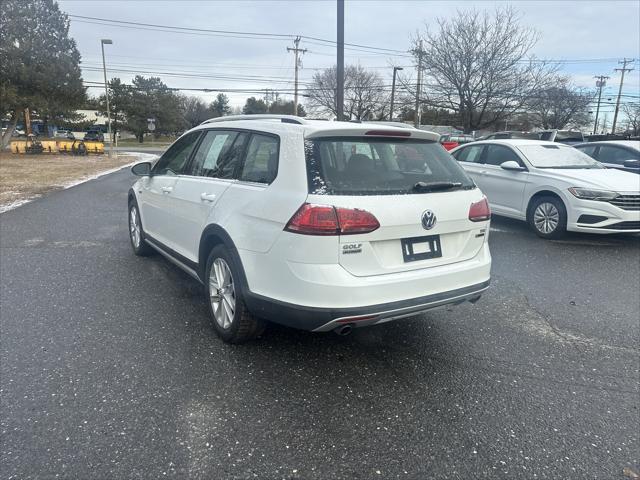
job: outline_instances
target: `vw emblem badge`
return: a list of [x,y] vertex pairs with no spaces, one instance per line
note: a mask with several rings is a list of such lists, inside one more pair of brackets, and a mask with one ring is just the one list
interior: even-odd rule
[[428,230],[432,229],[435,225],[437,221],[437,219],[434,213],[430,210],[426,210],[422,215],[421,220],[422,225],[424,229]]

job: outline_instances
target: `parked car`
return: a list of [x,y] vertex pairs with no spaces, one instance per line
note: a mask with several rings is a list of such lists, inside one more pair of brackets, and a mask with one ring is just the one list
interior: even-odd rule
[[543,130],[537,133],[540,140],[563,143],[570,145],[574,145],[585,141],[584,135],[580,131],[564,130],[550,129],[552,130]]
[[606,168],[614,168],[634,173],[640,173],[640,141],[622,140],[610,141],[592,142],[576,145],[576,148],[602,163]]
[[478,138],[478,140],[483,140],[506,139],[533,139],[531,140],[539,139],[539,135],[534,132],[510,131],[502,131],[486,135],[482,137]]
[[470,135],[458,134],[446,134],[440,136],[440,142],[447,151],[451,150],[457,146],[461,145],[475,141],[474,137]]
[[93,141],[104,142],[104,135],[102,132],[98,131],[89,131],[85,133],[83,140],[86,141]]
[[146,162],[135,165],[131,172],[141,177],[129,192],[129,231],[134,254],[143,255],[157,251],[205,285],[212,325],[223,341],[242,342],[261,334],[265,319],[304,330],[348,333],[352,328],[372,325],[413,315],[441,305],[477,300],[489,284],[491,260],[487,241],[490,213],[485,197],[457,163],[438,145],[438,134],[419,130],[363,123],[309,121],[292,116],[242,115],[209,120],[180,137],[153,166]]
[[567,230],[580,232],[601,233],[640,232],[640,183],[637,175],[609,169],[574,147],[558,143],[535,140],[494,140],[477,142],[457,148],[451,152],[489,199],[492,211],[496,214],[527,221],[536,234],[544,238],[557,238]]
[[58,129],[55,134],[53,138],[60,138],[71,139],[71,140],[75,139],[75,137],[73,133],[69,130],[62,129]]

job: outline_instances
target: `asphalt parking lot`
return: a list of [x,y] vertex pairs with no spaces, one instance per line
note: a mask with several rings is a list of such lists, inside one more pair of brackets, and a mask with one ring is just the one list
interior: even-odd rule
[[221,343],[208,325],[205,302],[196,283],[161,257],[139,258],[131,253],[126,226],[126,192],[134,177],[125,170],[48,196],[0,216],[0,315],[1,477],[8,479],[44,478],[93,479],[165,478],[364,479],[472,479],[485,478],[622,479],[624,467],[640,471],[639,363],[640,359],[640,237],[631,236],[604,237],[573,235],[562,241],[541,241],[518,222],[494,219],[490,239],[494,261],[492,287],[480,301],[360,331],[346,337],[273,327],[258,341],[237,347]]

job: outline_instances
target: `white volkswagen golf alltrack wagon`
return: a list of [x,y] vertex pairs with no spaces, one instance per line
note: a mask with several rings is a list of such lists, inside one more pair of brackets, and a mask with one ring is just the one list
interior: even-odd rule
[[267,321],[318,332],[334,330],[344,335],[353,329],[411,316],[439,306],[477,300],[489,284],[491,259],[488,246],[490,212],[486,198],[452,157],[442,148],[435,133],[389,125],[305,120],[294,116],[256,115],[214,118],[183,134],[154,165],[147,162],[135,165],[131,171],[140,177],[128,193],[130,239],[135,253],[142,256],[158,251],[205,286],[213,328],[224,341],[238,343],[260,335]]

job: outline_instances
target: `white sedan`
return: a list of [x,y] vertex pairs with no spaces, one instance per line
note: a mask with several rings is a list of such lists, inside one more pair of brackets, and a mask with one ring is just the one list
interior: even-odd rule
[[527,221],[533,230],[542,238],[557,238],[567,230],[580,232],[603,233],[640,233],[640,175],[612,169],[605,169],[602,164],[571,146],[546,141],[510,139],[481,141],[461,146],[450,152],[485,194],[489,201],[493,213],[504,216]]

